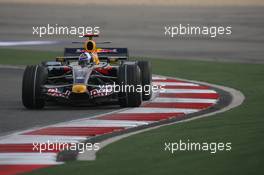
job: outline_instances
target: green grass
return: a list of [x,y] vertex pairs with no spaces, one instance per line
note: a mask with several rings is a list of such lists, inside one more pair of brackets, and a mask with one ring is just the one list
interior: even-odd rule
[[[97,175],[102,174],[112,175],[121,174],[129,175],[142,174],[146,175],[165,174],[201,174],[205,175],[218,174],[260,174],[264,172],[263,164],[264,160],[264,110],[263,106],[264,88],[264,65],[250,64],[226,63],[221,63],[201,61],[167,60],[150,59],[152,63],[154,73],[164,75],[204,81],[231,87],[241,90],[246,97],[246,101],[239,107],[227,112],[206,118],[196,120],[191,122],[162,127],[158,129],[135,135],[114,143],[99,151],[96,161],[79,161],[69,162],[63,165],[53,167],[36,171],[28,174],[34,175],[55,174],[69,175],[72,174],[78,175],[89,174]],[[187,138],[193,142],[232,142],[232,150],[229,152],[217,152],[215,155],[208,152],[179,152],[172,154],[164,151],[164,142],[177,142],[181,140],[187,141]],[[38,53],[33,52],[17,54],[22,58],[21,54],[27,54],[27,58],[39,55]],[[2,50],[0,53],[0,60],[2,63]]]
[[60,56],[63,54],[59,52],[53,52],[37,51],[25,50],[7,49],[0,49],[0,64],[15,65],[22,65],[37,64],[45,60],[54,60],[56,56]]

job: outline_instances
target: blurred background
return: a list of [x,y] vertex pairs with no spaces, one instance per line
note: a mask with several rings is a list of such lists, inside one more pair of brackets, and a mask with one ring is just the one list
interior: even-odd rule
[[[128,47],[132,56],[136,56],[177,59],[191,59],[238,62],[264,63],[264,0],[216,0],[212,1],[208,0],[146,0],[130,1],[114,0],[110,1],[106,0],[80,0],[76,1],[64,0],[0,0],[0,44],[10,41],[58,41],[65,44],[41,45],[19,45],[12,48],[36,50],[51,50],[62,51],[64,46],[69,46],[63,41],[82,40],[76,36],[59,35],[47,36],[40,37],[32,34],[34,26],[60,25],[65,26],[100,26],[100,38],[97,40],[109,40],[113,42],[110,46]],[[193,26],[232,26],[232,35],[222,36],[214,38],[203,36],[193,36],[177,37],[171,38],[164,35],[164,26],[177,26],[180,24],[189,24]],[[1,49],[3,47],[8,48],[8,46],[0,46]]]

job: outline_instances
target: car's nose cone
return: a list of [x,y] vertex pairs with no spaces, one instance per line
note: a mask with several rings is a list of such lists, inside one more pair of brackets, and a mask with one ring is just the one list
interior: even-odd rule
[[75,93],[86,93],[87,92],[87,88],[86,85],[82,84],[74,84],[72,87],[72,92]]

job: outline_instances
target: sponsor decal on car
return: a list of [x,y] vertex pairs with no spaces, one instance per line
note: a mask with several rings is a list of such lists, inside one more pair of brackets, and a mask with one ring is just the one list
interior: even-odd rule
[[59,90],[57,89],[59,88],[50,88],[52,89],[48,89],[47,94],[47,95],[55,97],[58,97],[69,98],[69,97],[71,93],[68,89],[66,92],[62,92]]
[[114,93],[113,88],[111,88],[108,86],[103,86],[99,89],[94,89],[90,91],[91,98],[100,97],[108,96]]

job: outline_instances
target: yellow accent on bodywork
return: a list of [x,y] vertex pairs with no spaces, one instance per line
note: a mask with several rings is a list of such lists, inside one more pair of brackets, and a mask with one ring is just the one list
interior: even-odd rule
[[72,92],[75,93],[83,93],[87,92],[87,89],[86,85],[80,84],[76,84],[72,86]]
[[97,65],[100,63],[98,56],[99,55],[95,52],[92,53],[93,62]]
[[60,62],[64,62],[65,60],[65,58],[63,57],[56,57],[56,61]]

